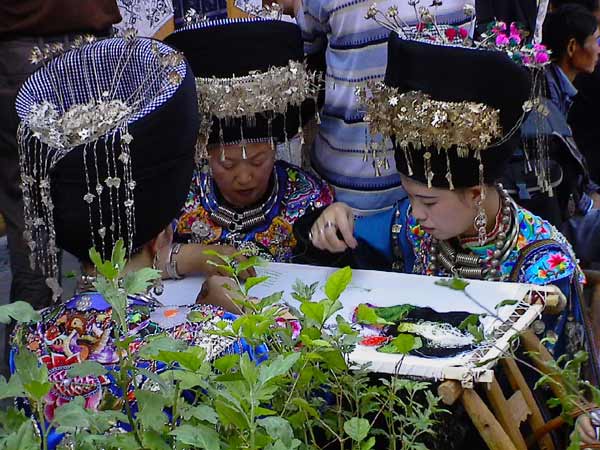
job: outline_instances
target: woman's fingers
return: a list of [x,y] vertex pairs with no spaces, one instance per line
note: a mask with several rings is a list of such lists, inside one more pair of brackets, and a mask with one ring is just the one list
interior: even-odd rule
[[226,310],[237,314],[242,313],[241,309],[234,300],[236,286],[234,281],[230,278],[222,276],[210,276],[204,283],[196,302],[198,304],[210,304],[221,307]]
[[[357,242],[353,235],[354,227],[354,221],[351,209],[346,205],[342,203],[337,203],[327,208],[315,222],[312,228],[309,236],[313,245],[321,250],[325,250],[336,253],[344,251],[349,247],[355,249]],[[342,238],[341,240],[338,234],[338,230]]]
[[594,427],[591,422],[589,415],[583,415],[578,418],[576,428],[579,433],[581,441],[586,444],[596,444],[600,443],[596,438],[596,431]]

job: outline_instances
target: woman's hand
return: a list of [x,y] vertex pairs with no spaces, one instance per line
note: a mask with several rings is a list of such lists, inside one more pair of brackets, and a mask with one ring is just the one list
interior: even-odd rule
[[[173,257],[177,263],[177,272],[182,276],[200,273],[208,277],[215,275],[229,275],[223,269],[216,267],[213,263],[224,266],[224,262],[215,256],[205,254],[205,251],[212,251],[224,256],[230,256],[238,251],[233,246],[222,245],[183,244],[178,254]],[[168,263],[168,250],[160,253],[159,258],[158,267],[165,268]],[[242,281],[249,277],[256,276],[255,269],[251,268],[240,273],[239,277]],[[242,255],[238,255],[235,259],[237,263],[248,259]],[[163,278],[167,277],[166,270],[163,269]]]
[[202,288],[196,300],[196,304],[209,304],[221,307],[227,311],[235,314],[239,314],[243,313],[242,308],[233,300],[241,297],[237,290],[238,288],[234,280],[225,276],[214,275],[207,278],[207,280],[203,283]]
[[[334,253],[340,253],[349,248],[355,249],[358,243],[353,235],[354,229],[354,217],[351,208],[344,203],[339,202],[331,205],[325,209],[313,225],[310,231],[309,237],[312,243],[316,248]],[[338,237],[338,230],[341,235],[342,239]]]
[[575,428],[579,435],[582,444],[584,444],[582,448],[586,449],[585,444],[597,444],[600,445],[600,441],[596,437],[596,432],[595,428],[592,424],[589,414],[583,414],[577,419]]

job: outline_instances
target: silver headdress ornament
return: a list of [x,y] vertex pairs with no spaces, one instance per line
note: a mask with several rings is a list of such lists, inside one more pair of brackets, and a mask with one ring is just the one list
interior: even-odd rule
[[[235,119],[240,119],[242,153],[244,156],[246,141],[243,137],[243,126],[255,127],[257,115],[264,115],[270,123],[278,113],[286,116],[289,105],[299,107],[305,100],[312,99],[315,103],[315,114],[319,123],[319,116],[316,105],[319,88],[320,76],[317,72],[309,71],[303,62],[289,61],[287,66],[271,68],[264,72],[257,71],[241,77],[221,78],[195,78],[198,96],[198,106],[202,121],[198,144],[202,159],[207,158],[206,147],[211,129],[213,118],[218,120],[220,130],[221,158],[225,158],[222,126],[230,126]],[[304,143],[301,119],[298,131],[302,143]],[[268,136],[274,148],[272,136]],[[289,145],[286,133],[285,144]]]
[[[374,21],[384,28],[395,33],[401,38],[448,45],[461,46],[472,46],[471,38],[475,15],[475,9],[472,4],[466,3],[463,8],[463,14],[468,21],[460,26],[442,24],[438,23],[438,10],[444,3],[440,0],[433,0],[429,6],[421,6],[421,0],[405,0],[407,5],[412,9],[413,18],[404,17],[397,5],[391,6],[384,11],[378,9],[376,2],[370,5],[365,15],[365,19]],[[371,156],[376,176],[381,176],[381,168],[389,169],[387,150],[388,146],[373,133],[366,133],[366,143],[363,161],[367,162]],[[357,93],[362,89],[358,88]]]
[[[503,51],[514,61],[531,71],[532,87],[529,100],[523,104],[523,115],[511,130],[495,145],[499,145],[517,132],[527,114],[533,111],[538,113],[532,117],[539,123],[549,114],[542,98],[544,77],[542,70],[550,61],[550,52],[540,43],[525,43],[528,32],[515,23],[492,22],[481,36],[480,42],[472,40],[469,25],[458,26],[438,25],[436,9],[443,4],[441,0],[434,0],[430,7],[419,7],[420,0],[408,0],[408,5],[413,8],[417,25],[410,25],[398,15],[398,7],[392,5],[384,13],[373,3],[369,8],[365,17],[398,34],[401,38],[439,45],[477,49]],[[450,123],[448,111],[456,111],[462,107],[465,120],[460,120],[463,125],[471,120],[466,120],[474,109],[483,109],[485,105],[475,105],[468,102],[454,103],[434,102],[426,96],[415,93],[401,94],[379,82],[357,88],[356,93],[361,104],[367,108],[365,121],[370,122],[364,161],[372,156],[376,174],[380,175],[380,168],[388,166],[386,146],[381,142],[372,142],[379,132],[384,136],[405,135],[409,140],[400,139],[399,143],[408,142],[416,149],[425,141],[434,142],[442,148],[446,148],[449,136],[446,126]],[[524,149],[528,169],[535,172],[542,190],[552,196],[552,187],[548,180],[549,164],[547,138],[538,133],[534,149]],[[463,148],[465,140],[472,140],[478,132],[482,132],[483,142],[488,142],[488,137],[495,134],[490,128],[489,134],[475,122],[473,128],[457,127],[463,137]],[[464,16],[475,19],[475,7],[467,2],[463,7]],[[419,109],[430,116],[417,115],[411,123],[404,111]],[[416,135],[416,124],[430,123],[430,127],[421,129]],[[530,155],[534,151],[536,155],[534,168],[530,161]],[[480,156],[478,145],[468,145]],[[402,146],[408,163],[409,154],[406,146]],[[446,176],[452,188],[451,174],[448,169]],[[457,139],[459,154],[466,155],[462,149]],[[409,99],[415,103],[402,104]],[[541,129],[541,125],[536,125],[536,129]],[[428,179],[432,178],[434,174],[429,174]]]
[[[61,160],[75,148],[81,148],[88,187],[83,199],[88,205],[91,234],[90,246],[105,250],[105,238],[110,235],[113,243],[122,236],[128,238],[130,252],[135,227],[134,196],[135,181],[132,177],[130,147],[133,137],[129,132],[129,124],[142,117],[167,100],[180,84],[186,72],[186,63],[181,55],[162,43],[136,37],[134,30],[127,30],[122,38],[98,40],[89,35],[76,38],[71,49],[66,50],[58,43],[41,48],[33,48],[30,62],[43,65],[27,81],[17,97],[16,105],[21,121],[18,130],[19,158],[23,192],[25,225],[24,237],[31,251],[30,260],[32,267],[39,266],[47,278],[46,283],[52,289],[54,301],[60,296],[61,290],[57,278],[59,273],[53,211],[54,207],[50,188],[52,171]],[[108,227],[92,224],[92,209],[97,207],[102,224],[102,203],[111,205],[111,216]],[[101,181],[98,171],[98,158],[106,159],[109,175]],[[121,224],[121,210],[126,220]],[[92,187],[90,179],[97,180]]]

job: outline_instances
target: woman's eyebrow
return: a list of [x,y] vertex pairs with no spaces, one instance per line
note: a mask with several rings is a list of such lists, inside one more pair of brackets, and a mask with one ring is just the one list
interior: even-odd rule
[[415,194],[414,196],[419,198],[426,199],[437,199],[437,196],[429,196],[421,194]]

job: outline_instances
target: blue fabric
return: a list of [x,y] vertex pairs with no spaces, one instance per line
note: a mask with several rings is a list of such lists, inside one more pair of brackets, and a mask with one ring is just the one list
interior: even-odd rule
[[393,215],[397,209],[393,208],[386,211],[376,214],[368,216],[357,217],[354,226],[354,234],[355,238],[363,240],[386,257],[391,263],[392,259],[392,250],[390,238],[390,229]]
[[556,105],[562,114],[566,117],[573,103],[577,90],[561,68],[555,63],[551,63],[546,70],[546,77],[548,88],[549,99]]

